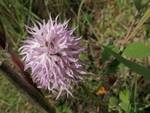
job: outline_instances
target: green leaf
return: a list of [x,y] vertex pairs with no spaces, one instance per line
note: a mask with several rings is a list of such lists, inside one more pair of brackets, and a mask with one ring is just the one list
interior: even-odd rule
[[150,0],[141,0],[141,3],[144,7],[144,5],[148,5],[148,4],[150,1]]
[[129,98],[130,94],[129,96],[129,90],[125,90],[127,89],[123,90],[119,93],[119,97],[122,102],[125,103],[129,103]]
[[58,106],[56,110],[57,110],[56,113],[72,113],[72,112],[69,107],[64,104],[63,104],[59,106]]
[[141,0],[134,0],[135,7],[139,10],[141,9]]
[[122,109],[126,112],[124,113],[130,113],[131,106],[130,103],[130,97],[129,90],[127,89],[122,90],[119,94],[119,97],[121,101],[119,104],[119,105],[121,108]]
[[[101,57],[102,55],[102,62],[108,61],[111,55],[106,51],[105,52],[105,48],[102,52]],[[107,46],[110,48],[115,52],[119,52],[119,49],[112,45]]]
[[148,5],[148,3],[150,0],[133,0],[134,3],[136,8],[138,9],[136,10],[140,10],[140,9],[144,8],[145,5]]
[[118,103],[118,99],[114,96],[113,96],[109,98],[109,107],[116,107]]
[[130,111],[131,107],[130,104],[125,103],[121,102],[119,105],[121,108],[122,109],[126,112],[124,113],[132,113]]
[[139,74],[144,76],[144,78],[149,79],[150,79],[150,69],[136,63],[128,60],[124,58],[120,55],[116,53],[109,48],[105,46],[104,45],[104,49],[106,49],[106,50],[109,54],[114,56],[115,58],[116,56],[116,59],[132,70]]
[[150,56],[150,48],[145,45],[144,43],[140,42],[136,42],[132,43],[126,46],[128,47],[124,50],[123,54],[129,57],[136,58],[143,58],[147,56]]

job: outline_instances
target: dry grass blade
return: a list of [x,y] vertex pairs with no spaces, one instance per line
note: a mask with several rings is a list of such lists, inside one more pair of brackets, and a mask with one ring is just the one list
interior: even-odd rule
[[[130,34],[130,36],[129,34],[126,38],[125,36],[125,40],[123,42],[125,45],[131,38],[135,37],[135,36],[140,29],[141,29],[143,24],[149,19],[150,15],[150,8],[148,9],[147,10],[144,15],[141,19],[133,30]],[[133,24],[135,23],[134,21]]]

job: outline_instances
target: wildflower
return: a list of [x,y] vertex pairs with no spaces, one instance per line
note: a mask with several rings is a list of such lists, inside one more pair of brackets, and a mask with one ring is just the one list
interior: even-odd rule
[[31,70],[32,80],[37,84],[38,88],[46,89],[52,92],[53,93],[57,94],[57,98],[64,92],[67,94],[73,95],[72,94],[70,90],[72,89],[72,84],[76,83],[80,80],[82,79],[81,74],[85,74],[79,59],[79,54],[84,50],[80,45],[80,39],[82,38],[78,38],[73,35],[73,29],[70,30],[66,27],[68,27],[68,20],[63,23],[58,23],[57,20],[58,16],[54,21],[50,16],[50,18],[47,23],[43,20],[41,23],[39,22],[32,27],[27,27],[27,32],[31,35],[24,42],[24,44],[19,50],[25,65],[25,70],[29,69],[30,68]]

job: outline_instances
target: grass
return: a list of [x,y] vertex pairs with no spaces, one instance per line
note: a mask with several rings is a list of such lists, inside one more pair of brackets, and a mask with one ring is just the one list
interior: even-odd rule
[[[139,3],[138,0],[94,0],[25,0],[0,0],[0,31],[5,33],[8,39],[7,40],[11,43],[11,47],[17,52],[17,50],[21,45],[23,40],[26,38],[27,34],[25,29],[25,25],[32,25],[34,21],[42,19],[48,19],[49,13],[54,17],[60,14],[59,20],[62,21],[69,19],[71,19],[69,25],[71,27],[77,27],[74,35],[82,36],[82,43],[88,50],[79,57],[86,63],[85,68],[90,74],[85,77],[85,82],[81,84],[79,88],[76,88],[74,92],[75,98],[61,99],[56,102],[58,113],[105,113],[148,113],[150,105],[150,94],[149,89],[145,90],[149,85],[149,80],[145,80],[140,76],[129,69],[122,65],[120,61],[109,56],[105,50],[101,47],[104,45],[109,46],[113,50],[118,53],[126,48],[128,43],[131,43],[135,41],[149,42],[149,27],[149,0],[142,0]],[[0,73],[0,113],[44,113],[37,106],[32,104],[26,96],[21,93],[4,77],[2,73]],[[141,59],[132,59],[126,56],[124,57],[128,59],[141,64],[145,66],[149,67],[149,57]],[[2,51],[0,54],[0,58],[4,60],[8,59]],[[103,87],[107,87],[108,93],[105,94],[105,91],[101,91]]]
[[[0,83],[1,81],[0,88],[0,113],[40,113],[40,111],[37,107],[36,109],[36,105],[33,105],[31,101],[26,96],[19,92],[18,91],[4,76],[1,76],[0,78]],[[0,74],[1,75],[2,75],[2,73]]]

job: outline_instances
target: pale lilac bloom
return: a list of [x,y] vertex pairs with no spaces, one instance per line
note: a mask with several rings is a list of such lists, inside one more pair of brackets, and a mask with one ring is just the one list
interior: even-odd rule
[[24,62],[25,66],[25,70],[29,69],[30,68],[32,72],[31,74],[32,76],[33,81],[37,84],[38,88],[47,89],[52,92],[52,93],[57,94],[57,99],[62,93],[63,92],[71,95],[73,94],[69,91],[72,89],[72,84],[76,83],[80,80],[82,79],[81,74],[85,74],[85,73],[82,68],[82,64],[80,62],[79,58],[79,54],[84,50],[80,45],[80,38],[74,36],[73,33],[74,30],[70,30],[66,27],[68,27],[68,20],[63,23],[58,23],[57,20],[57,16],[55,20],[54,19],[53,21],[51,17],[50,18],[47,23],[43,20],[41,23],[39,22],[32,27],[27,27],[27,32],[31,35],[24,41],[24,45],[20,48],[20,53],[23,57],[22,59]]

